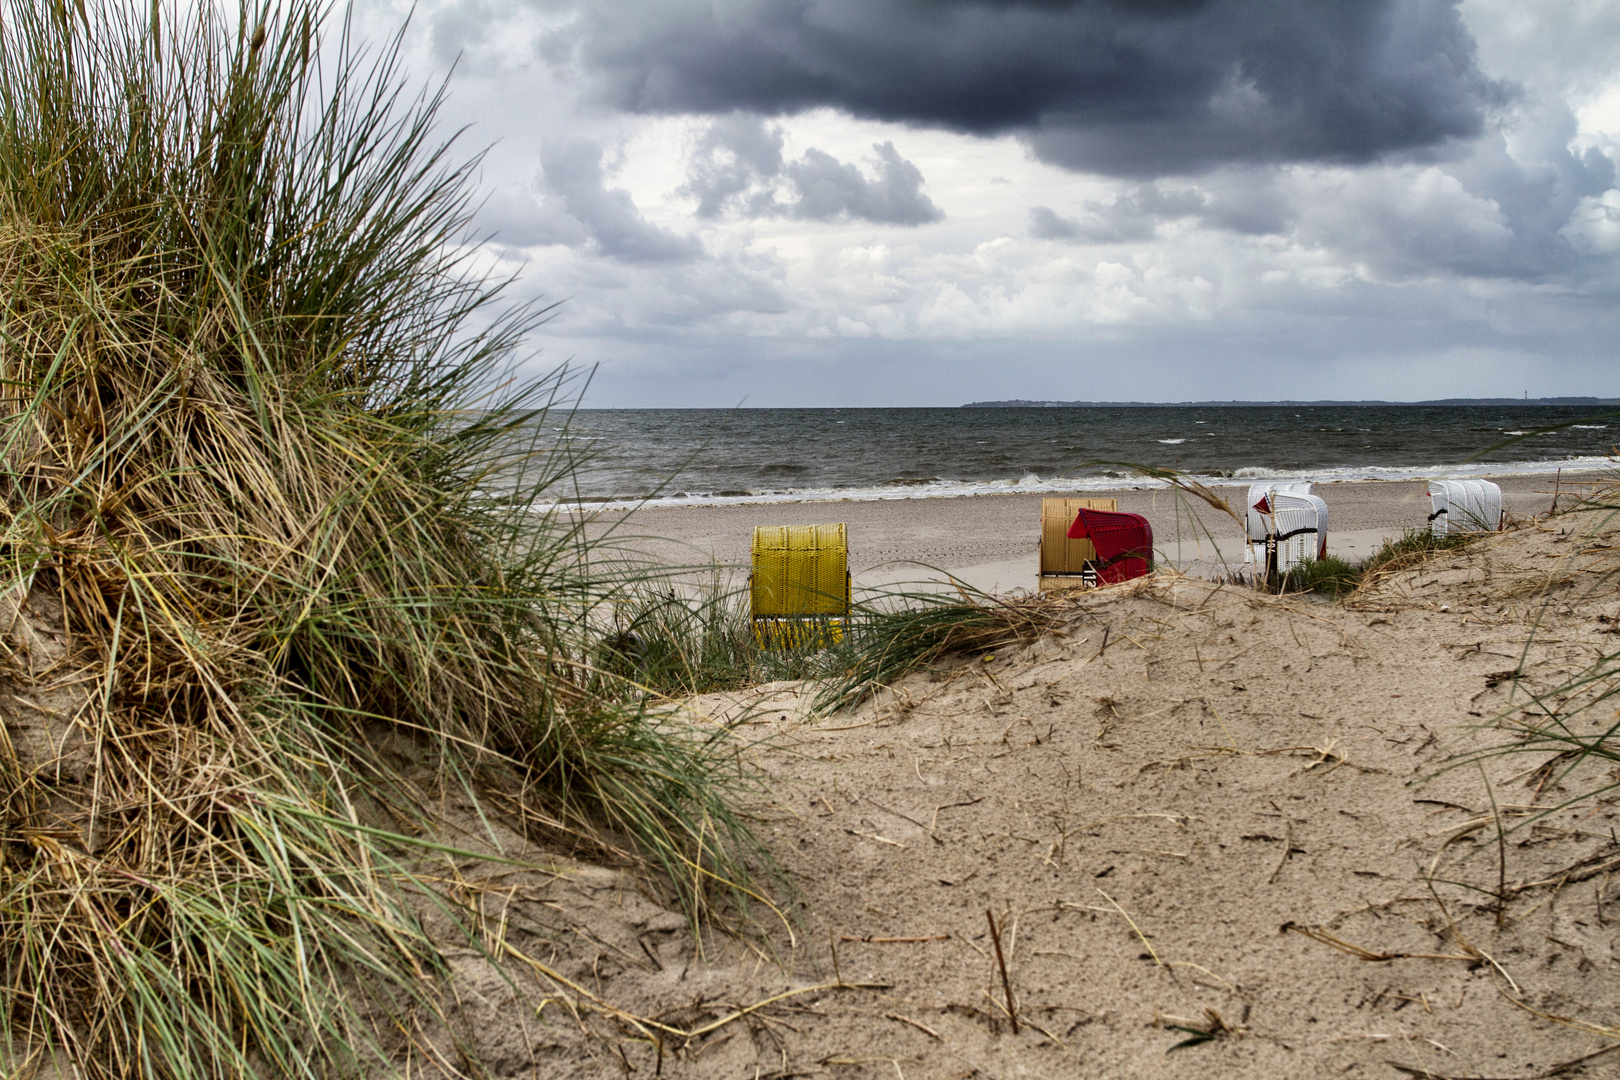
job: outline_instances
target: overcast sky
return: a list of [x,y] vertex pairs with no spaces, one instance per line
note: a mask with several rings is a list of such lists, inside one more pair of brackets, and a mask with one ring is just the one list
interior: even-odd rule
[[[536,341],[540,364],[598,365],[588,406],[953,405],[981,399],[1417,398],[1620,393],[1620,0],[588,0],[421,0],[407,41],[413,79],[451,78],[446,126],[468,124],[467,149],[494,144],[481,173],[490,269],[521,274],[513,293],[564,302]],[[380,36],[408,14],[405,0],[359,0],[363,26]]]

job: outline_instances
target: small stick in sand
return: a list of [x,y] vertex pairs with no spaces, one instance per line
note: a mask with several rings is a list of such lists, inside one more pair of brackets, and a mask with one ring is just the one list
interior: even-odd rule
[[1094,887],[1125,919],[1128,924],[1147,950],[1148,955],[1158,967],[1168,967],[1159,957],[1153,947],[1131,916],[1108,894],[1100,888]]
[[983,796],[973,799],[937,806],[934,811],[932,820],[929,829],[930,836],[932,835],[937,824],[938,813],[944,809],[974,805],[984,800]]
[[1490,782],[1484,771],[1482,763],[1477,763],[1491,805],[1496,826],[1499,863],[1498,886],[1496,896],[1496,924],[1498,928],[1503,926],[1505,919],[1506,891],[1505,880],[1505,865],[1506,861],[1504,832],[1500,814]]
[[1294,839],[1293,824],[1289,821],[1286,828],[1283,852],[1278,864],[1268,880],[1268,884],[1275,884],[1292,852]]
[[920,1022],[897,1013],[885,1013],[884,1017],[913,1027],[923,1032],[937,1041],[944,1042],[942,1036],[932,1028]]
[[922,943],[949,939],[950,935],[947,932],[928,936],[894,937],[857,936],[843,935],[840,939],[845,942],[890,944],[891,943]]
[[1004,959],[999,930],[990,908],[985,911],[995,951],[1006,1000],[1007,1010],[1014,1036],[1019,1033],[1019,1023]]

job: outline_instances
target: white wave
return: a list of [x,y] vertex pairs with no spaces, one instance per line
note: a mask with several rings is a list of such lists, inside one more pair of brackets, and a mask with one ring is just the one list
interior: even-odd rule
[[1524,430],[1506,430],[1502,433],[1512,436],[1518,436],[1528,434],[1528,431]]
[[[698,492],[647,499],[615,499],[585,504],[592,509],[619,510],[638,507],[724,505],[948,498],[1003,494],[1022,494],[1154,489],[1168,486],[1166,482],[1126,472],[1112,474],[1045,478],[1030,474],[1022,478],[981,481],[936,480],[931,482],[844,488],[804,488],[721,496]],[[1452,479],[1548,474],[1556,471],[1613,470],[1618,461],[1611,457],[1585,456],[1546,461],[1500,463],[1432,464],[1401,466],[1355,466],[1296,470],[1244,467],[1227,476],[1189,474],[1189,478],[1211,486],[1231,486],[1254,480],[1308,481],[1318,483]]]
[[1187,440],[1184,438],[1170,438],[1168,439],[1161,439],[1157,440],[1159,443],[1169,445],[1178,445],[1183,443]]
[[1588,425],[1582,424],[1576,424],[1571,426],[1576,429],[1587,430],[1605,430],[1609,425],[1603,424]]

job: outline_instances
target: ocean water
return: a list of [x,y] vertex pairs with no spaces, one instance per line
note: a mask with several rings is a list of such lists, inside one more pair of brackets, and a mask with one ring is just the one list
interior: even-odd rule
[[[564,438],[578,462],[578,497],[594,503],[673,505],[853,498],[872,499],[1154,486],[1125,463],[1173,468],[1204,481],[1405,479],[1614,468],[1620,418],[1588,417],[1589,409],[1559,406],[1165,406],[1161,407],[650,410],[581,410],[573,414]],[[1570,426],[1491,448],[1518,435],[1573,421]]]

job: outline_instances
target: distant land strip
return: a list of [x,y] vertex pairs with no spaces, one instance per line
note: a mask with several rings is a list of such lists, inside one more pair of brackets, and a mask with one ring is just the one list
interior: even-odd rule
[[1169,402],[1113,401],[1066,401],[1017,399],[966,403],[961,408],[1152,408],[1175,407],[1338,407],[1361,406],[1415,407],[1426,406],[1555,406],[1600,408],[1620,407],[1620,399],[1607,399],[1594,397],[1566,397],[1514,398],[1453,398],[1416,401],[1366,400],[1275,400],[1271,401],[1217,400]]

